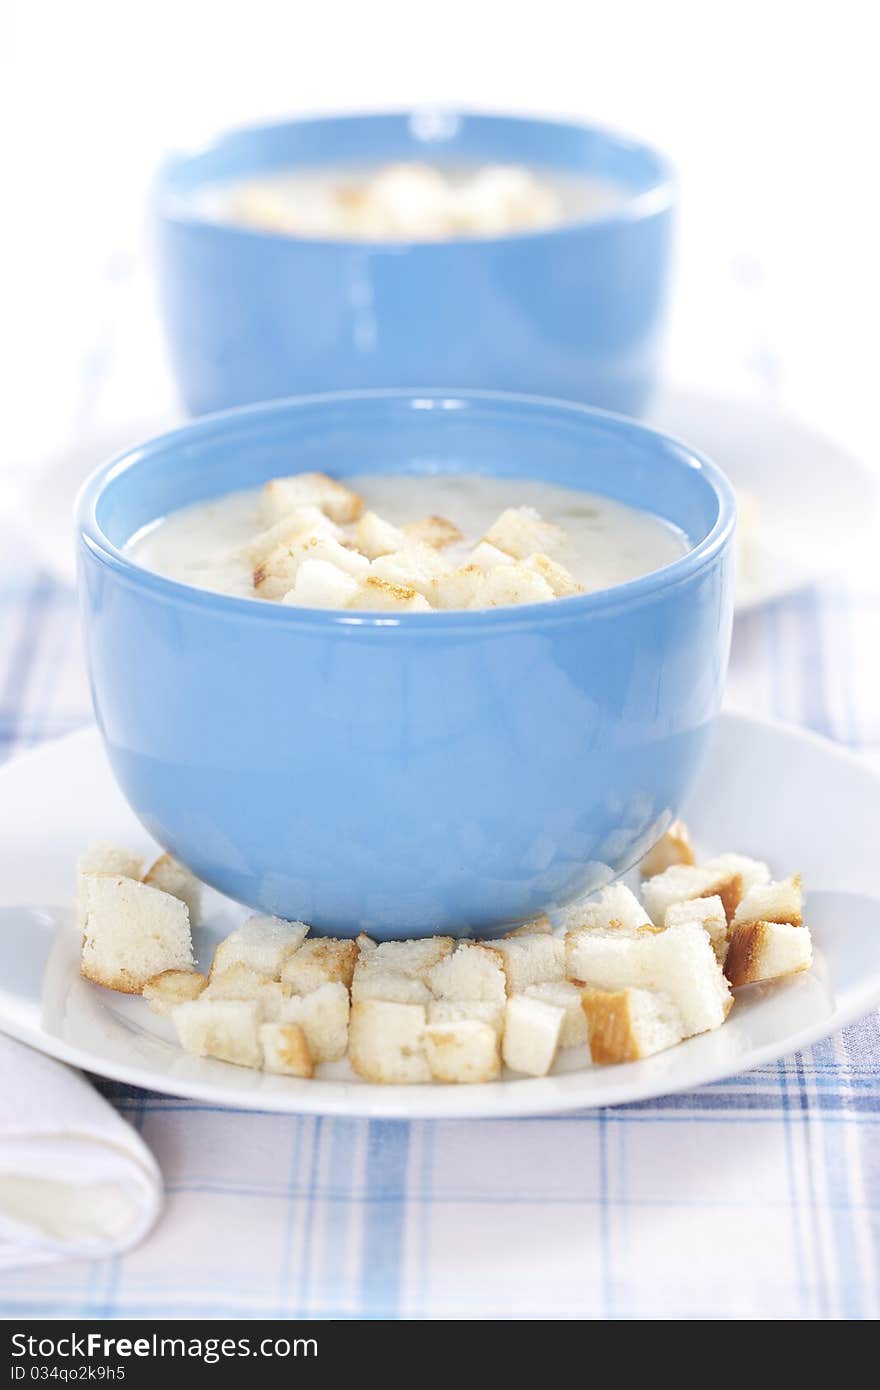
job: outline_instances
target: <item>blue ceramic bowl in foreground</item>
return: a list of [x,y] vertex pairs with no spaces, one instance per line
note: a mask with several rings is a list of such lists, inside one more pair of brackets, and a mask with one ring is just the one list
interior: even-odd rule
[[[491,394],[380,392],[289,400],[208,417],[132,451],[92,475],[78,502],[81,601],[96,715],[115,774],[134,811],[156,839],[214,887],[256,909],[313,923],[320,931],[394,938],[445,930],[490,935],[606,882],[636,862],[675,816],[702,760],[721,701],[731,631],[735,506],[729,485],[716,468],[678,443],[626,420],[567,403]],[[671,565],[616,588],[544,604],[493,610],[399,615],[302,609],[201,591],[146,571],[127,558],[124,546],[137,531],[175,508],[299,470],[334,473],[472,471],[508,477],[514,505],[518,478],[539,478],[643,507],[683,528],[694,548]]]
[[[417,112],[311,119],[240,130],[193,154],[172,158],[159,176],[156,201],[161,299],[172,360],[184,402],[193,414],[313,391],[432,386],[451,381],[468,388],[543,393],[635,415],[643,409],[655,380],[668,274],[673,179],[665,161],[649,148],[595,128],[537,119],[471,114]],[[193,196],[206,186],[276,169],[368,165],[403,159],[454,165],[512,162],[567,176],[588,175],[614,182],[623,192],[619,207],[600,216],[529,233],[420,243],[315,240],[206,221],[193,213]]]

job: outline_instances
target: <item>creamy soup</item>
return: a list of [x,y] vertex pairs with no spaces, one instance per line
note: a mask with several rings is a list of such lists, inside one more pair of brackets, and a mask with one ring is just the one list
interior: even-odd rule
[[188,210],[207,220],[231,222],[260,230],[331,239],[444,239],[459,236],[502,235],[596,216],[619,207],[625,195],[617,185],[597,177],[560,175],[510,164],[451,169],[426,164],[406,163],[369,168],[310,171],[287,169],[203,188],[189,200]]
[[259,490],[238,492],[177,510],[136,535],[128,551],[140,565],[183,583],[228,594],[307,607],[402,610],[485,608],[546,601],[618,585],[673,562],[689,549],[681,530],[650,513],[602,497],[542,482],[463,474],[353,476],[341,482],[316,473],[274,480]]

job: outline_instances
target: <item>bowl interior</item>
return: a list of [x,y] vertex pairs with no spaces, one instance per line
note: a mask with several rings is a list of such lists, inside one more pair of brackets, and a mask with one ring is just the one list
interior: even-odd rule
[[601,495],[649,511],[679,527],[695,548],[712,533],[724,509],[733,510],[729,486],[716,469],[684,446],[631,421],[573,405],[528,398],[486,394],[376,392],[285,401],[209,416],[134,450],[94,474],[80,498],[79,521],[99,547],[122,550],[135,534],[178,507],[256,486],[276,476],[315,469],[336,476],[370,473],[482,473],[501,477],[537,479]]
[[317,118],[243,129],[223,135],[204,149],[170,160],[163,173],[159,188],[175,202],[206,185],[282,168],[415,161],[453,165],[479,163],[514,162],[568,174],[586,174],[611,181],[632,198],[667,190],[671,176],[663,158],[648,147],[603,130],[577,124],[521,117],[436,111],[423,111]]

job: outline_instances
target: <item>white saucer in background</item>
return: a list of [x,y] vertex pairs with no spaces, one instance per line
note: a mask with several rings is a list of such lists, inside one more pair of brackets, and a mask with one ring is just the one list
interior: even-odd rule
[[[825,575],[850,565],[860,545],[866,548],[879,493],[874,476],[856,459],[818,434],[758,402],[711,397],[668,387],[658,396],[648,421],[710,456],[724,468],[736,488],[755,500],[755,519],[746,562],[739,580],[737,609],[744,610],[788,594]],[[98,463],[176,425],[168,416],[97,437],[87,445],[56,455],[34,470],[25,489],[24,511],[43,564],[55,578],[66,584],[76,583],[72,509],[81,482]]]
[[[97,731],[88,729],[10,763],[0,771],[0,837],[7,865],[0,883],[0,1029],[41,1051],[97,1074],[157,1091],[224,1106],[283,1112],[396,1117],[485,1117],[542,1114],[641,1100],[706,1084],[767,1063],[830,1035],[880,1003],[880,909],[874,861],[865,828],[880,821],[880,776],[831,743],[786,727],[726,714],[720,720],[713,751],[685,812],[702,853],[734,849],[767,859],[777,875],[802,870],[807,888],[806,916],[817,948],[813,970],[781,983],[739,991],[731,1017],[721,1028],[639,1063],[591,1067],[581,1048],[563,1053],[553,1075],[537,1080],[507,1074],[496,1083],[470,1086],[378,1086],[359,1080],[345,1062],[322,1067],[313,1081],[276,1076],[185,1055],[174,1042],[170,1023],[153,1015],[143,1000],[106,991],[80,978],[78,939],[73,913],[75,857],[92,840],[107,839],[149,852],[148,841],[112,778]],[[206,930],[196,935],[201,961],[209,958],[213,942],[241,920],[244,911],[213,893],[207,895]],[[776,795],[754,796],[756,767],[764,788],[777,788]]]

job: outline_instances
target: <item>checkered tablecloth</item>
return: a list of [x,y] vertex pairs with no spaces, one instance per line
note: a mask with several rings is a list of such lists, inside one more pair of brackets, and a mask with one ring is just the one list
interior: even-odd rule
[[[388,1122],[231,1112],[97,1082],[153,1149],[164,1173],[168,1201],[159,1225],[140,1248],[122,1258],[23,1271],[0,1277],[0,1311],[7,1316],[312,1316],[324,1318],[872,1318],[880,1313],[880,1021],[877,1013],[810,1051],[690,1094],[559,1118],[465,1122]],[[728,693],[733,706],[798,722],[880,760],[880,591],[840,583],[798,595],[737,620]],[[72,595],[36,569],[24,539],[6,533],[0,549],[0,754],[5,758],[84,723],[90,715]]]

